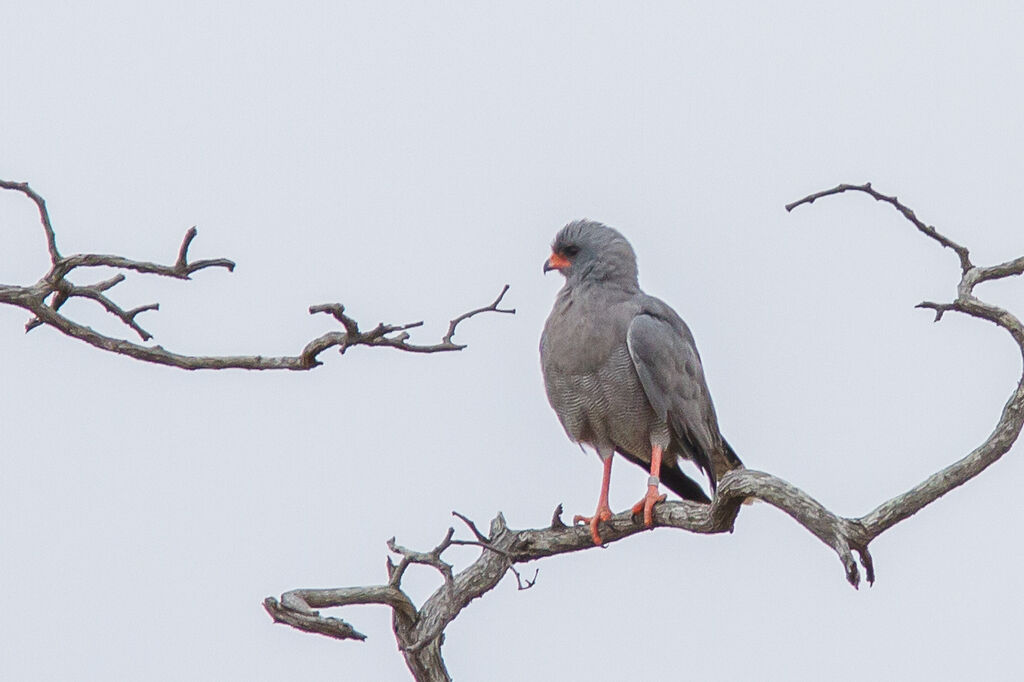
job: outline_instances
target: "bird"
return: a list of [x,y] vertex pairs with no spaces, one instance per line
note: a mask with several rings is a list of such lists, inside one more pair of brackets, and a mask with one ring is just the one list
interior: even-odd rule
[[574,523],[588,524],[593,543],[603,545],[598,525],[613,516],[607,500],[614,452],[650,472],[646,494],[632,509],[634,516],[642,513],[645,526],[652,526],[653,506],[667,497],[660,493],[660,482],[687,501],[711,503],[703,488],[679,469],[679,458],[691,460],[707,477],[713,495],[719,479],[728,471],[742,467],[742,462],[722,435],[693,336],[685,322],[667,303],[645,293],[639,286],[637,262],[633,247],[619,231],[594,220],[571,221],[556,233],[543,273],[556,270],[566,278],[540,336],[541,367],[547,397],[571,442],[594,449],[603,463],[603,477],[595,515],[574,517]]

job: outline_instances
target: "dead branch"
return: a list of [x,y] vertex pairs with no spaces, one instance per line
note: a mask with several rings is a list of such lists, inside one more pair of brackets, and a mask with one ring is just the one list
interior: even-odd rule
[[870,182],[862,185],[840,184],[833,188],[808,195],[801,199],[786,205],[785,209],[790,213],[795,208],[804,204],[813,204],[817,199],[850,191],[857,191],[865,193],[872,197],[877,201],[888,203],[894,207],[922,233],[937,241],[942,245],[953,250],[960,260],[962,272],[966,272],[973,267],[969,257],[969,250],[941,234],[933,227],[922,222],[910,208],[900,202],[896,196],[888,196],[874,190]]
[[[313,611],[311,605],[325,608],[357,603],[381,603],[392,607],[395,636],[415,680],[436,682],[450,680],[440,652],[445,627],[473,600],[495,587],[509,571],[515,572],[520,590],[524,586],[514,565],[562,554],[595,548],[587,527],[564,525],[559,504],[548,528],[511,530],[500,513],[492,522],[486,537],[470,519],[456,513],[473,534],[474,540],[455,540],[450,528],[442,542],[429,553],[412,552],[389,541],[389,549],[402,557],[397,566],[388,560],[389,585],[335,590],[304,590],[285,593],[280,602],[269,596],[263,604],[275,621],[338,638],[353,638],[351,626]],[[1011,448],[1024,426],[1024,377],[1023,373],[989,437],[966,456],[861,517],[840,517],[795,486],[768,473],[745,469],[728,472],[721,480],[712,505],[670,500],[655,505],[653,526],[706,534],[731,532],[745,498],[757,498],[784,512],[838,554],[846,578],[855,588],[860,584],[860,567],[871,584],[876,576],[868,545],[881,534],[982,472]],[[948,303],[924,302],[917,306],[935,311],[937,322],[945,312],[953,311],[992,322],[1008,332],[1024,356],[1024,327],[1015,315],[975,297],[974,286],[985,281],[1024,274],[1024,257],[991,266],[974,266],[968,250],[919,220],[914,212],[895,197],[879,193],[868,185],[841,185],[803,198],[787,206],[787,211],[820,198],[847,192],[863,192],[894,207],[925,235],[956,253],[962,270],[956,298]],[[401,589],[401,577],[412,563],[431,566],[440,572],[444,582],[418,610]],[[601,535],[607,545],[650,529],[624,511],[603,524]],[[452,544],[470,544],[482,547],[478,559],[457,573],[440,556]]]
[[169,351],[158,345],[148,346],[103,334],[62,314],[61,307],[73,297],[94,301],[145,341],[153,337],[135,320],[141,313],[160,309],[157,302],[126,310],[109,297],[108,292],[127,278],[123,273],[95,284],[79,285],[67,279],[73,272],[83,268],[104,267],[184,280],[200,270],[220,267],[232,272],[236,263],[226,258],[190,260],[189,249],[198,232],[194,226],[186,232],[173,264],[167,265],[130,259],[118,255],[86,254],[61,255],[44,199],[27,184],[0,180],[0,188],[19,192],[32,200],[38,208],[50,259],[50,270],[38,281],[30,286],[0,285],[0,302],[26,309],[32,316],[26,324],[26,332],[45,324],[102,350],[124,355],[148,362],[186,369],[310,370],[321,365],[319,355],[329,348],[338,347],[340,354],[354,346],[387,347],[414,353],[433,353],[462,350],[466,346],[453,341],[457,326],[467,319],[486,312],[514,314],[515,310],[498,307],[509,288],[506,284],[495,300],[489,305],[466,312],[452,319],[440,342],[433,344],[412,344],[408,330],[422,326],[422,321],[397,325],[380,323],[365,332],[340,303],[314,305],[309,308],[310,314],[329,313],[342,325],[343,331],[329,331],[307,343],[299,354],[291,356],[244,355],[240,356],[189,356]]

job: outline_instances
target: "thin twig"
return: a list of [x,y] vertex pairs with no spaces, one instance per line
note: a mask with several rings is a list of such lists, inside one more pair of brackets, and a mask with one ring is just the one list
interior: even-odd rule
[[448,329],[442,340],[442,345],[447,345],[452,346],[457,349],[461,349],[465,347],[464,345],[455,344],[451,341],[455,334],[458,324],[476,315],[486,312],[494,312],[508,314],[515,314],[516,310],[514,308],[508,309],[499,309],[498,306],[509,289],[509,285],[506,284],[497,297],[491,304],[462,314],[450,321]]
[[464,515],[456,511],[452,511],[452,515],[457,517],[465,523],[474,535],[481,543],[485,543],[489,541],[489,538],[482,533],[477,527],[474,522]]
[[44,232],[51,264],[55,265],[62,259],[57,247],[55,233],[53,229],[45,202],[42,196],[32,190],[27,182],[13,182],[0,179],[0,188],[18,191],[30,198],[37,206]]
[[513,565],[508,568],[514,575],[516,579],[519,592],[520,591],[524,591],[530,589],[536,584],[539,573],[539,568],[535,570],[534,578],[523,580],[519,571]]

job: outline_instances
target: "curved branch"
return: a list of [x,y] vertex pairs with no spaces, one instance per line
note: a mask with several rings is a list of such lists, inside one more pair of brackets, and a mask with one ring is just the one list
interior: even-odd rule
[[44,231],[51,264],[55,265],[61,258],[56,243],[55,233],[52,227],[44,199],[37,193],[29,187],[28,183],[22,183],[7,181],[0,179],[0,188],[17,191],[29,197],[37,206]]
[[933,227],[919,220],[914,211],[900,202],[896,196],[890,196],[880,193],[873,189],[872,184],[869,182],[862,185],[842,184],[830,189],[817,192],[784,206],[787,212],[791,212],[795,208],[804,204],[813,204],[817,199],[850,191],[862,192],[871,196],[877,201],[888,203],[894,207],[921,232],[938,242],[943,246],[952,249],[957,255],[960,261],[962,271],[966,273],[973,266],[970,260],[968,249],[960,245],[941,234]]
[[[977,475],[1005,454],[1017,439],[1024,424],[1024,372],[989,437],[968,455],[861,517],[849,518],[835,514],[797,487],[770,474],[747,469],[731,471],[720,480],[715,498],[710,505],[681,501],[661,502],[654,507],[653,526],[707,534],[731,532],[744,500],[758,498],[787,514],[835,552],[842,563],[847,581],[856,588],[860,583],[860,570],[855,553],[869,583],[875,580],[874,564],[868,546],[876,537]],[[445,627],[474,599],[493,589],[510,570],[516,575],[520,589],[523,585],[515,565],[561,554],[594,549],[588,527],[564,525],[558,505],[549,528],[509,530],[501,513],[492,521],[487,537],[467,518],[453,511],[468,527],[475,539],[454,541],[452,528],[434,551],[422,555],[389,543],[390,549],[404,556],[397,568],[389,562],[390,587],[400,591],[401,576],[410,563],[428,564],[443,573],[443,583],[418,611],[408,612],[409,599],[394,598],[387,603],[395,611],[394,631],[413,677],[418,680],[449,680],[439,653]],[[936,311],[936,322],[949,310],[992,322],[1009,333],[1024,357],[1024,326],[1017,317],[1003,309],[976,298],[973,288],[981,282],[1024,274],[1024,257],[991,266],[974,266],[968,250],[923,222],[894,196],[881,194],[868,185],[844,185],[810,195],[786,206],[787,211],[827,196],[856,190],[893,206],[925,235],[957,253],[962,271],[956,298],[950,303],[923,302],[918,306]],[[607,545],[650,529],[625,511],[604,522],[600,535]],[[455,574],[440,554],[452,544],[481,546],[481,553],[473,563]],[[307,589],[301,593],[321,606],[342,606],[344,600],[332,598],[336,591]],[[309,608],[288,612],[288,606],[269,597],[264,604],[277,622],[291,623],[267,605],[285,609],[292,617],[310,617]],[[410,654],[430,650],[432,666],[424,666]],[[292,626],[311,631],[309,622]],[[329,628],[331,619],[325,619],[318,627]],[[376,588],[350,588],[358,591]]]
[[[858,540],[865,545],[886,530],[916,513],[932,502],[976,476],[1007,452],[1019,436],[1024,422],[1024,371],[1016,387],[1009,398],[991,435],[979,446],[960,460],[932,475],[913,488],[887,501],[855,522],[863,529]],[[916,307],[934,310],[936,322],[942,319],[944,312],[953,311],[992,322],[1009,333],[1024,358],[1024,326],[1016,316],[997,306],[982,301],[974,295],[974,287],[982,282],[1024,274],[1024,257],[987,267],[972,265],[967,249],[922,223],[911,209],[892,197],[880,194],[867,183],[863,185],[841,184],[834,188],[813,194],[786,206],[787,212],[803,204],[809,204],[818,198],[850,191],[859,191],[892,205],[921,231],[958,254],[962,271],[956,297],[951,303],[922,302]]]
[[189,248],[198,234],[194,225],[185,234],[173,264],[167,265],[104,254],[75,254],[63,257],[57,248],[56,237],[43,198],[26,184],[0,180],[0,188],[19,192],[30,198],[38,207],[51,261],[50,270],[36,283],[30,286],[0,285],[0,302],[23,308],[33,315],[26,324],[26,332],[44,324],[102,350],[128,356],[143,361],[185,369],[309,370],[321,365],[319,354],[336,346],[342,354],[350,347],[359,345],[392,348],[411,353],[434,353],[463,350],[466,345],[453,342],[456,329],[462,321],[486,312],[514,314],[515,310],[498,307],[509,288],[507,284],[491,304],[462,314],[450,321],[447,331],[438,344],[411,344],[408,330],[423,325],[419,322],[396,325],[381,323],[364,332],[340,303],[314,305],[309,308],[310,314],[328,312],[343,325],[344,331],[327,332],[308,342],[299,354],[290,356],[243,355],[237,356],[192,356],[169,351],[160,346],[147,346],[101,333],[62,314],[59,309],[71,298],[82,298],[94,301],[134,332],[145,342],[153,336],[136,322],[136,317],[142,312],[159,310],[159,304],[152,303],[125,310],[105,293],[126,279],[123,273],[91,285],[77,285],[67,279],[78,268],[104,267],[184,280],[190,279],[192,274],[208,268],[223,268],[232,272],[236,263],[226,258],[189,260]]

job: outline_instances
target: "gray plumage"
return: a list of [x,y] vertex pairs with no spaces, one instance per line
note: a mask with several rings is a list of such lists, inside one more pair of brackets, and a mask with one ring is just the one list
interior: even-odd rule
[[713,491],[721,474],[742,465],[721,434],[697,349],[688,326],[670,306],[639,289],[635,252],[621,233],[600,223],[582,220],[570,223],[558,232],[552,245],[553,257],[544,270],[551,269],[556,258],[566,279],[545,325],[540,344],[541,361],[547,397],[571,440],[592,446],[603,459],[617,452],[639,466],[650,466],[652,444],[664,449],[661,480],[685,499],[708,501],[700,487],[678,469],[677,457],[691,459],[708,477]]

